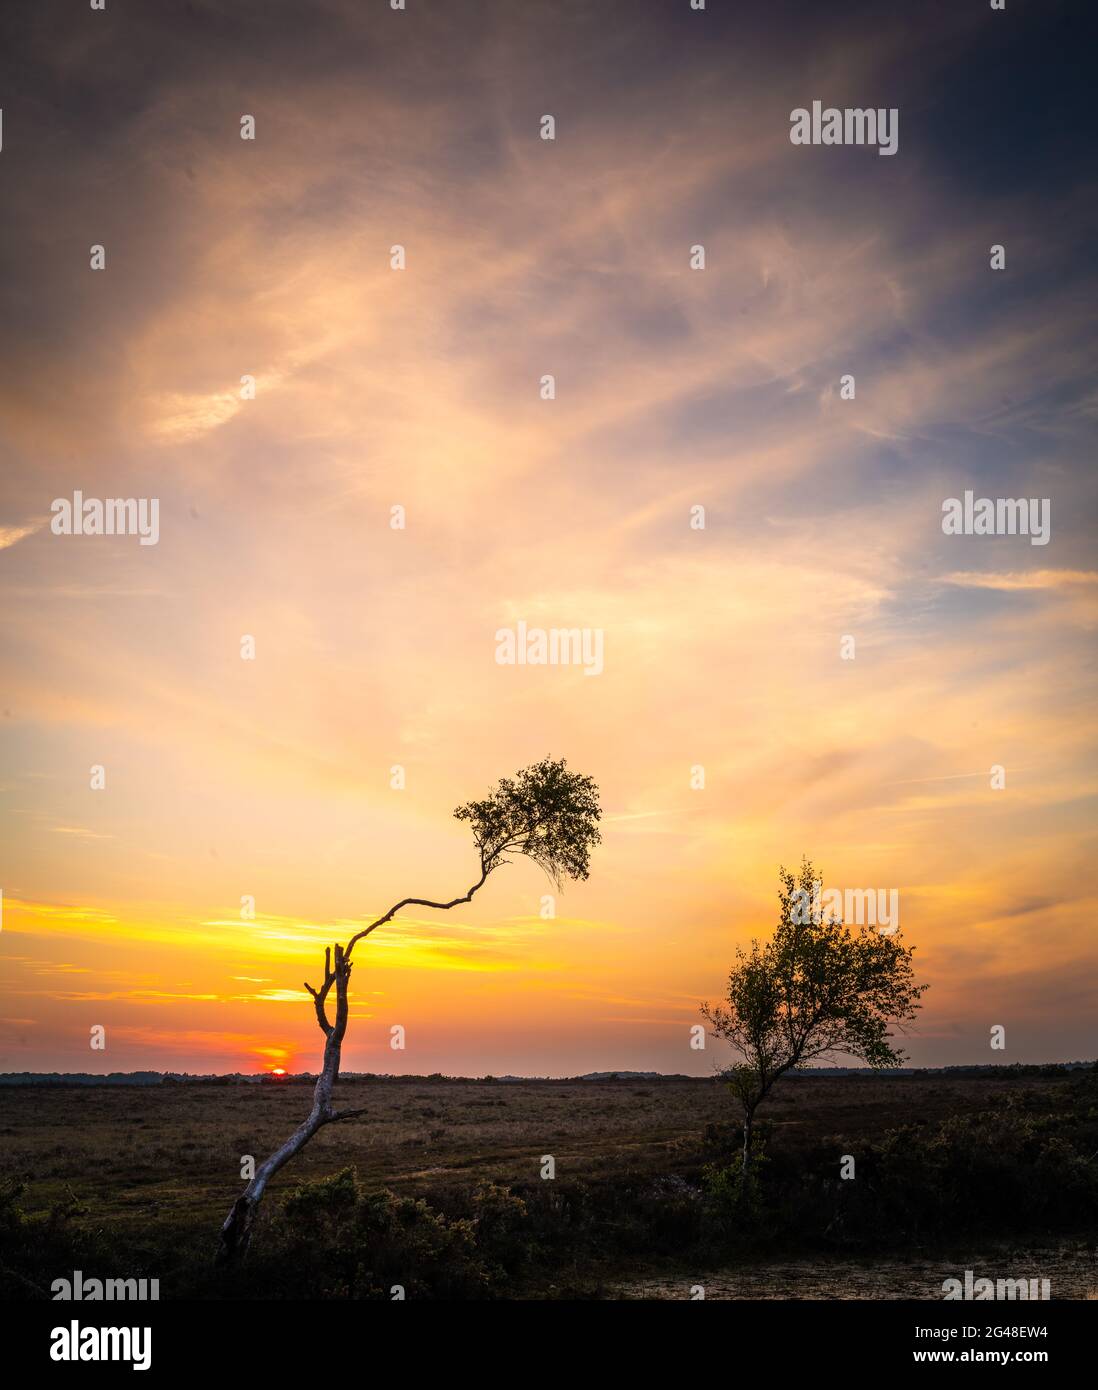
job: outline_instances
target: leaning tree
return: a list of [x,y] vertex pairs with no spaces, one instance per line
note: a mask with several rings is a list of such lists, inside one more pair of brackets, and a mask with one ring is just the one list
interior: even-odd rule
[[[567,771],[565,760],[545,759],[519,772],[514,779],[503,778],[489,797],[457,807],[454,817],[469,824],[479,859],[480,875],[464,895],[442,902],[413,897],[404,898],[352,936],[346,945],[336,944],[325,951],[324,977],[318,988],[304,985],[313,1000],[317,1022],[325,1038],[323,1065],[315,1085],[310,1113],[292,1135],[255,1170],[255,1175],[234,1204],[222,1228],[219,1255],[224,1262],[237,1259],[247,1251],[258,1206],[271,1178],[310,1141],[322,1127],[363,1113],[363,1108],[339,1111],[333,1107],[333,1090],[339,1075],[341,1050],[347,1026],[349,987],[354,946],[408,906],[447,910],[470,901],[492,873],[517,853],[535,861],[560,888],[566,879],[587,879],[591,849],[600,841],[598,788],[591,777]],[[335,990],[334,1018],[329,1015],[329,998]]]
[[875,1069],[902,1063],[906,1054],[890,1045],[890,1027],[912,1021],[926,986],[914,984],[913,948],[904,948],[897,937],[862,924],[855,932],[840,919],[819,910],[821,883],[811,862],[804,859],[798,875],[779,869],[781,916],[772,940],[764,944],[753,939],[748,950],[740,949],[729,977],[726,1007],[703,1005],[701,1011],[717,1036],[732,1044],[744,1060],[722,1073],[743,1107],[743,1153],[741,1173],[746,1177],[751,1163],[754,1114],[780,1076],[824,1057],[848,1054]]

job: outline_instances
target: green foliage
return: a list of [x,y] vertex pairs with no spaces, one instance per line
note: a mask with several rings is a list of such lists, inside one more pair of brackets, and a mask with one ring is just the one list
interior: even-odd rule
[[360,1185],[354,1168],[347,1168],[327,1178],[301,1185],[285,1201],[275,1239],[279,1255],[310,1271],[313,1296],[364,1299],[390,1299],[393,1286],[403,1287],[406,1297],[481,1297],[488,1293],[488,1277],[476,1253],[473,1220],[448,1220],[421,1199],[399,1198],[388,1192],[366,1192]]
[[951,1117],[932,1126],[902,1126],[868,1147],[855,1181],[842,1184],[843,1214],[840,1225],[843,1235],[870,1238],[883,1230],[911,1239],[999,1229],[1007,1231],[1093,1229],[1098,1225],[1098,1168],[1080,1149],[1074,1123],[1062,1116],[1026,1114],[1016,1102],[981,1112]]
[[[72,1169],[73,1193],[59,1173],[43,1182],[21,1166],[0,1181],[0,1297],[49,1299],[51,1282],[80,1268],[87,1277],[157,1278],[163,1299],[389,1299],[396,1283],[416,1300],[586,1294],[656,1261],[694,1271],[736,1259],[874,1251],[972,1249],[1006,1239],[1042,1244],[1085,1237],[1098,1229],[1098,1073],[1081,1071],[1056,1080],[1026,1077],[966,1081],[897,1079],[790,1080],[778,1093],[785,1108],[795,1097],[794,1123],[755,1126],[752,1158],[744,1176],[736,1126],[723,1122],[666,1144],[667,1129],[651,1120],[657,1141],[636,1145],[632,1131],[611,1130],[584,1177],[486,1182],[476,1177],[482,1140],[433,1181],[427,1200],[368,1187],[348,1168],[273,1198],[259,1217],[265,1228],[244,1264],[230,1273],[213,1270],[208,1216],[187,1187],[141,1189],[141,1174],[99,1189]],[[855,1178],[840,1179],[839,1155],[856,1156]],[[408,1156],[418,1170],[423,1160],[417,1149]],[[715,1113],[707,1099],[696,1118]],[[915,1123],[933,1105],[934,1118]]]
[[[20,1200],[28,1189],[23,1181],[7,1180],[0,1188],[0,1297],[27,1299],[50,1299],[49,1285],[56,1278],[69,1277],[75,1268],[94,1268],[98,1261],[110,1261],[110,1246],[99,1230],[81,1228],[76,1219],[88,1215],[87,1210],[67,1188],[64,1198],[52,1201],[44,1212],[27,1216]],[[145,1251],[133,1251],[129,1258],[134,1278],[146,1275]]]
[[720,1232],[739,1235],[755,1234],[766,1217],[761,1177],[763,1169],[769,1161],[760,1143],[752,1143],[749,1162],[745,1167],[742,1149],[727,1162],[707,1165],[702,1171],[702,1186],[707,1199],[707,1214]]
[[9,1238],[21,1230],[25,1220],[18,1200],[26,1191],[26,1183],[8,1179],[0,1188],[0,1236]]
[[753,941],[747,950],[740,949],[728,980],[727,1005],[701,1008],[716,1035],[730,1043],[744,1059],[727,1070],[724,1076],[743,1107],[748,1137],[753,1113],[782,1074],[838,1053],[860,1059],[877,1069],[902,1063],[905,1054],[890,1043],[890,1027],[913,1020],[926,986],[914,983],[913,948],[904,948],[897,936],[885,936],[866,924],[854,929],[826,915],[802,910],[804,904],[814,902],[820,885],[811,861],[805,860],[797,877],[782,867],[779,876],[780,918],[770,942]]
[[560,888],[565,879],[587,879],[591,849],[600,842],[598,788],[592,778],[567,771],[566,760],[545,759],[519,772],[515,779],[501,778],[497,790],[487,798],[457,807],[454,814],[458,820],[469,821],[486,873],[506,862],[510,852],[524,855],[538,864]]
[[527,1203],[506,1187],[490,1181],[478,1186],[473,1199],[475,1237],[478,1252],[489,1263],[493,1282],[499,1284],[510,1275],[521,1273],[527,1266],[532,1255],[530,1223]]

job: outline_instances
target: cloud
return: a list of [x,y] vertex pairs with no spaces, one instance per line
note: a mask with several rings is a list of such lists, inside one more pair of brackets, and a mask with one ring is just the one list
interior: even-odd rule
[[961,587],[991,589],[1005,592],[1022,591],[1057,590],[1079,586],[1090,587],[1098,585],[1098,571],[1052,570],[996,573],[992,572],[957,572],[943,577],[943,582]]
[[20,526],[0,526],[0,550],[14,546],[21,540],[35,533],[43,528],[46,523],[44,519]]
[[[467,887],[477,856],[452,808],[548,752],[597,777],[609,814],[592,875],[540,922],[544,881],[524,862],[496,875],[460,918],[406,921],[364,943],[355,989],[384,969],[387,1005],[472,1065],[478,1032],[511,1029],[509,1048],[588,1048],[591,1019],[563,990],[630,1003],[672,1071],[681,1059],[673,1010],[719,989],[736,945],[771,925],[775,866],[814,853],[835,881],[899,885],[929,967],[958,966],[957,999],[978,999],[987,961],[956,951],[957,931],[1006,934],[1014,918],[993,906],[1002,863],[1031,938],[1011,937],[1019,962],[1075,968],[1064,891],[1091,847],[1078,807],[1095,789],[1092,671],[1076,627],[1094,622],[1091,335],[1083,244],[1094,198],[1078,179],[1018,190],[1023,156],[991,196],[992,161],[974,157],[966,82],[985,39],[977,11],[941,3],[913,41],[908,17],[820,6],[692,15],[685,6],[574,5],[482,3],[425,8],[413,38],[381,8],[334,0],[252,24],[259,7],[204,2],[202,20],[239,43],[206,43],[192,16],[146,6],[107,43],[93,28],[56,45],[58,6],[43,0],[26,24],[30,57],[2,88],[23,113],[21,142],[5,149],[4,281],[0,373],[10,466],[0,479],[4,516],[41,517],[54,495],[158,495],[159,545],[2,529],[5,791],[12,878],[4,928],[95,974],[88,986],[143,1014],[133,1048],[252,1048],[246,1012],[257,997],[302,1005],[276,1017],[314,1048],[315,1022],[298,989],[327,945],[410,892],[442,900]],[[1020,552],[941,535],[941,500],[993,478],[1013,495],[1051,496],[1058,521],[1042,571],[1018,570]],[[900,155],[790,146],[787,115],[824,86],[840,105],[883,91],[902,108]],[[516,620],[605,631],[605,673],[496,666],[493,632]],[[1010,227],[1010,273],[985,268],[989,196],[996,226]],[[78,228],[109,246],[105,277],[88,271]],[[1021,132],[1020,151],[1043,146],[1041,166],[1081,148]],[[177,1025],[207,1014],[215,995],[225,1039]],[[256,142],[239,140],[238,90],[258,117]],[[1004,149],[1024,112],[994,102]],[[545,103],[558,108],[558,140],[537,138]],[[89,793],[85,768],[106,765],[107,791]],[[1007,766],[1007,790],[992,792],[987,769]],[[241,894],[257,896],[257,919],[239,920]],[[229,997],[227,979],[272,988]],[[67,1027],[60,1002],[42,1031]],[[154,1027],[162,1004],[178,1031]]]

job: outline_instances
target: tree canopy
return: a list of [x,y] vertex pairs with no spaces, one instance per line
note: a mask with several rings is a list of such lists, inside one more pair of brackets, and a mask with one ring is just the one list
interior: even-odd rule
[[740,949],[728,980],[726,1004],[701,1007],[715,1034],[730,1043],[744,1059],[726,1074],[745,1111],[745,1144],[749,1144],[752,1113],[782,1073],[836,1053],[857,1058],[876,1068],[901,1064],[906,1054],[892,1043],[891,1027],[912,1021],[926,986],[914,983],[913,948],[905,948],[897,935],[883,935],[868,924],[854,928],[825,913],[805,914],[796,904],[818,899],[819,882],[812,863],[805,859],[797,876],[782,867],[779,872],[780,918],[771,941]]
[[515,778],[501,778],[494,793],[483,799],[469,802],[455,809],[455,818],[470,823],[486,874],[507,861],[510,854],[521,854],[535,861],[560,888],[565,879],[587,879],[591,849],[600,842],[598,789],[592,777],[567,771],[566,761],[547,758],[520,771]]

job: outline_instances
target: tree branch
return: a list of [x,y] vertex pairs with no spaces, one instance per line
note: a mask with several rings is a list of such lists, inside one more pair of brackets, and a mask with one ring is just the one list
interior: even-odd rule
[[408,906],[419,906],[439,910],[448,910],[458,905],[470,902],[474,894],[483,886],[490,872],[482,851],[481,866],[482,870],[480,878],[464,895],[447,902],[440,902],[409,897],[402,900],[390,908],[387,912],[351,938],[343,954],[344,961],[349,961],[354,945],[378,927],[387,923],[401,910]]
[[331,970],[331,947],[325,950],[325,976],[324,981],[319,991],[314,989],[308,982],[304,982],[304,987],[313,998],[318,1024],[326,1037],[330,1037],[333,1029],[326,1016],[325,1005],[326,999],[336,978],[336,974]]
[[326,1123],[340,1122],[369,1112],[369,1107],[360,1107],[341,1111],[334,1111],[326,1118]]

